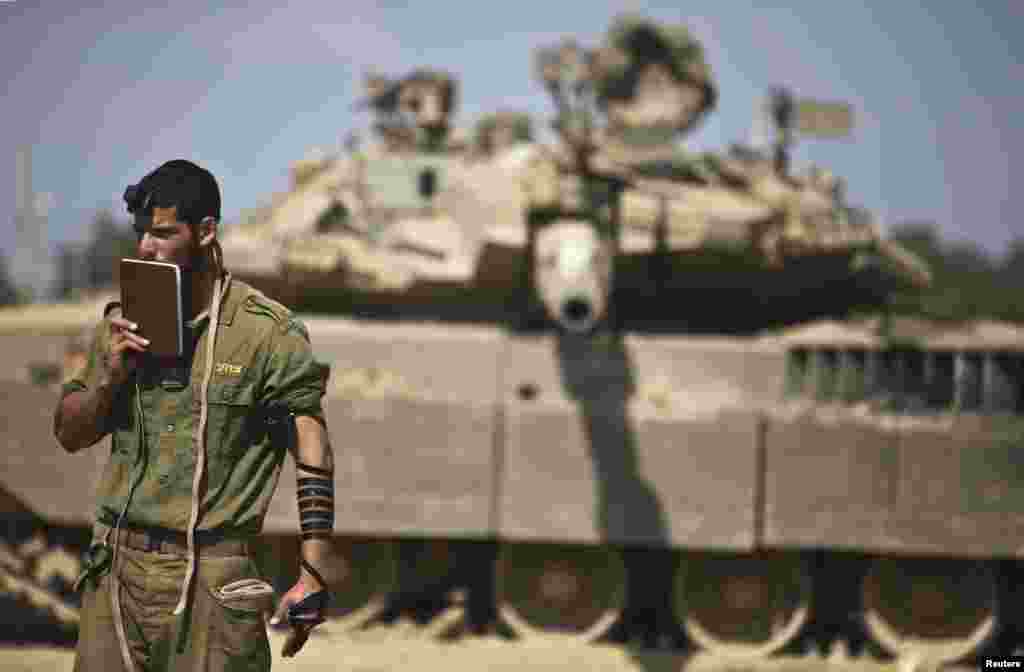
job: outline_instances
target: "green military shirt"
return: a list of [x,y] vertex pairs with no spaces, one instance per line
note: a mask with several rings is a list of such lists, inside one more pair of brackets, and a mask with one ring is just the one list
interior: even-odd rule
[[[287,309],[241,281],[228,278],[217,331],[213,370],[209,385],[206,436],[206,477],[197,529],[245,535],[259,533],[280,473],[287,447],[271,438],[265,419],[271,414],[290,413],[323,419],[322,400],[329,368],[315,360],[305,326]],[[179,369],[140,364],[133,380],[120,389],[108,428],[112,436],[110,457],[98,485],[97,520],[113,526],[131,494],[124,523],[139,526],[156,526],[183,531],[188,530],[196,455],[193,432],[199,422],[201,393],[210,321],[208,311],[190,323],[192,354]],[[98,382],[110,332],[108,316],[96,328],[88,361],[64,387],[64,393],[87,389]]]

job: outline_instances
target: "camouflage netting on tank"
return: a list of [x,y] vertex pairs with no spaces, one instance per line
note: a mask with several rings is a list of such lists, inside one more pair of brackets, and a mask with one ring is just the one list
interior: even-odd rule
[[[569,39],[535,53],[535,70],[558,108],[555,126],[563,142],[537,155],[522,187],[529,207],[539,211],[560,209],[586,217],[601,209],[592,202],[595,187],[623,186],[621,202],[622,251],[627,254],[644,254],[667,248],[668,252],[721,253],[759,265],[764,270],[783,270],[790,260],[817,258],[839,267],[848,260],[848,275],[874,285],[892,287],[927,287],[932,280],[926,264],[898,244],[884,239],[876,222],[857,216],[845,202],[842,182],[828,171],[815,167],[800,176],[779,169],[776,158],[738,145],[725,152],[688,153],[676,140],[715,105],[716,91],[702,47],[686,26],[665,24],[630,15],[617,18],[600,48],[588,52]],[[607,116],[602,126],[595,113],[600,109]]]
[[291,167],[292,188],[297,189],[308,184],[336,161],[337,156],[327,154],[318,150],[313,150],[301,159],[294,162]]
[[399,106],[403,85],[416,84],[428,84],[442,87],[445,98],[444,102],[446,109],[450,111],[454,109],[457,103],[458,83],[457,78],[451,73],[441,70],[426,68],[420,68],[401,78],[391,78],[375,73],[370,73],[365,76],[364,86],[367,96],[366,103],[375,109],[383,111],[391,111]]
[[[615,128],[617,136],[631,145],[653,149],[671,146],[675,135],[693,128],[715,105],[717,92],[700,44],[684,25],[663,24],[630,15],[616,20],[602,45],[594,50],[583,49],[571,38],[554,46],[537,49],[534,59],[535,74],[558,105],[558,118],[554,125],[564,140],[578,150],[594,147],[598,125],[595,112],[603,112]],[[645,101],[652,95],[657,99],[656,107],[670,111],[667,116],[658,112],[652,117],[646,106],[635,106],[641,90]]]
[[415,280],[412,271],[396,264],[384,254],[366,241],[349,236],[325,234],[314,238],[297,238],[287,244],[283,258],[285,266],[292,272],[307,272],[321,275],[339,272],[344,274],[346,285],[356,288],[383,290],[401,290],[406,288]]
[[444,152],[453,150],[449,136],[450,121],[457,104],[458,82],[453,74],[441,70],[420,68],[401,78],[390,78],[374,73],[368,73],[363,84],[368,97],[362,103],[373,110],[377,117],[374,124],[375,133],[390,149],[405,151]]
[[[520,154],[532,146],[525,144],[486,161],[468,162],[456,157],[429,154],[359,153],[349,157],[312,157],[294,165],[294,188],[275,202],[260,224],[229,229],[223,242],[226,264],[244,280],[291,283],[295,287],[320,278],[326,283],[359,291],[405,292],[426,282],[463,283],[471,281],[479,251],[488,228],[507,229],[511,222],[522,228],[522,210],[515,179],[507,171],[519,172]],[[431,193],[423,193],[424,176],[431,177]]]
[[653,61],[662,62],[670,66],[678,80],[693,82],[703,87],[706,95],[702,113],[707,113],[715,107],[717,92],[702,46],[685,25],[653,22],[634,15],[625,15],[616,19],[607,34],[606,43],[595,53],[594,64],[598,94],[601,100],[622,96],[624,90],[628,91],[638,66]]

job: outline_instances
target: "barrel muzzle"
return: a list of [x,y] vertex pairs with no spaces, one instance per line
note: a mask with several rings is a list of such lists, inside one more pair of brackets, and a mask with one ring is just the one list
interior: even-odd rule
[[611,255],[609,243],[598,235],[593,226],[586,221],[574,220],[559,220],[546,227],[538,235],[535,256],[537,292],[550,319],[568,333],[585,334],[596,328],[606,317],[611,278]]

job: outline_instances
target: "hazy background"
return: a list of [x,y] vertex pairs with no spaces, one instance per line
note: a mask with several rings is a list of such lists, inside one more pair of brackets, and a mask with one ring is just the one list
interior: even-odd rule
[[755,105],[773,83],[789,85],[798,95],[848,101],[855,106],[857,127],[852,141],[803,141],[794,155],[798,162],[811,159],[847,178],[849,199],[875,210],[885,221],[934,220],[945,237],[974,240],[991,252],[1000,252],[1020,227],[1024,196],[1010,181],[1021,173],[1024,144],[1021,43],[1024,6],[1012,0],[981,3],[904,2],[792,2],[789,9],[751,9],[751,3],[722,0],[666,3],[575,1],[380,3],[249,2],[216,12],[200,1],[92,3],[88,9],[58,0],[0,2],[0,71],[4,83],[0,131],[0,246],[8,256],[14,245],[15,149],[22,144],[34,147],[34,189],[55,195],[48,215],[51,243],[88,239],[91,219],[101,207],[123,214],[122,189],[165,160],[183,156],[208,167],[221,181],[226,222],[288,185],[288,164],[316,145],[333,149],[349,130],[367,128],[368,115],[353,110],[367,66],[396,76],[420,65],[449,69],[462,77],[457,122],[468,127],[483,113],[499,107],[522,109],[546,123],[552,112],[542,88],[531,78],[531,49],[572,33],[587,46],[596,44],[617,12],[634,9],[656,19],[685,21],[704,44],[720,90],[719,108],[689,140],[691,149],[717,149],[748,137]]

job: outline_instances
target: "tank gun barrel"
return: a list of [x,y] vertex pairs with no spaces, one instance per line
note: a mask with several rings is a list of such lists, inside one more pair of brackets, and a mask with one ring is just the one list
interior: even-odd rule
[[898,269],[902,276],[908,278],[911,284],[917,289],[928,289],[932,283],[932,274],[927,264],[917,256],[894,241],[883,239],[878,242],[877,247],[879,254]]
[[539,232],[534,260],[536,291],[550,319],[567,332],[580,334],[589,332],[602,323],[607,314],[611,283],[611,258],[608,241],[601,238],[590,224],[577,220],[557,220]]

